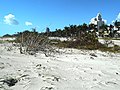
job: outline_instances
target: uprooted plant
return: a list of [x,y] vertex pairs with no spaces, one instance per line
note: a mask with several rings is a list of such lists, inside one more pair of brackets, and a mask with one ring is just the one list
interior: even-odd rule
[[0,82],[3,82],[3,85],[5,83],[6,84],[10,87],[15,85],[18,81],[18,80],[13,78],[9,78],[1,81]]

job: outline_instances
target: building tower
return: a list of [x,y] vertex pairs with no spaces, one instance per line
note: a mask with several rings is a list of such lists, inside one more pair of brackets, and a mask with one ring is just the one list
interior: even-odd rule
[[47,37],[49,35],[50,31],[49,27],[46,27],[46,29]]
[[98,20],[101,21],[102,21],[102,17],[100,13],[98,13]]
[[100,13],[98,13],[97,18],[97,28],[99,32],[101,26],[104,25],[104,20],[103,22],[102,17]]

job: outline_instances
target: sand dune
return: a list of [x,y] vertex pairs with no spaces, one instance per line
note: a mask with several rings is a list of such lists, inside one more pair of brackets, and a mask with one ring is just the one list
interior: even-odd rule
[[[61,49],[61,53],[56,53],[53,58],[52,56],[49,57],[45,57],[45,55],[41,53],[37,54],[37,57],[28,55],[20,54],[18,48],[14,47],[9,51],[8,52],[8,47],[12,46],[9,44],[0,44],[0,90],[120,90],[120,54],[108,53],[109,52],[93,51],[82,50],[72,49]],[[8,80],[12,78],[16,80],[18,81],[14,84],[16,85],[9,86],[8,83],[2,81]]]

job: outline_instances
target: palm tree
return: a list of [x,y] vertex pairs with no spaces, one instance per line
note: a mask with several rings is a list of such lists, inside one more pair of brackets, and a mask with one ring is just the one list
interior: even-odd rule
[[118,28],[119,31],[120,28],[120,20],[118,23],[117,19],[114,24],[114,26]]
[[64,32],[66,36],[67,37],[68,37],[70,32],[69,27],[65,26],[67,27],[64,27]]
[[110,37],[111,37],[115,36],[113,34],[113,30],[114,26],[112,25],[109,26],[110,34],[109,33]]
[[108,33],[108,28],[107,30],[108,25],[104,24],[101,26],[100,27],[99,35],[103,37],[104,36],[104,32],[107,31]]
[[83,23],[82,27],[82,31],[85,32],[89,29],[88,28],[87,24]]

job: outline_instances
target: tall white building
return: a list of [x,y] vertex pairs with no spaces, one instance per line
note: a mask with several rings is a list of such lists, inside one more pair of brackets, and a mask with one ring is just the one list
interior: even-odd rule
[[97,26],[98,31],[99,31],[101,26],[106,23],[104,21],[102,18],[101,14],[99,12],[96,17],[91,19],[90,24],[93,24]]
[[98,13],[97,18],[98,18],[97,25],[98,30],[100,30],[100,27],[105,24],[103,20],[102,21],[102,17],[100,13]]

